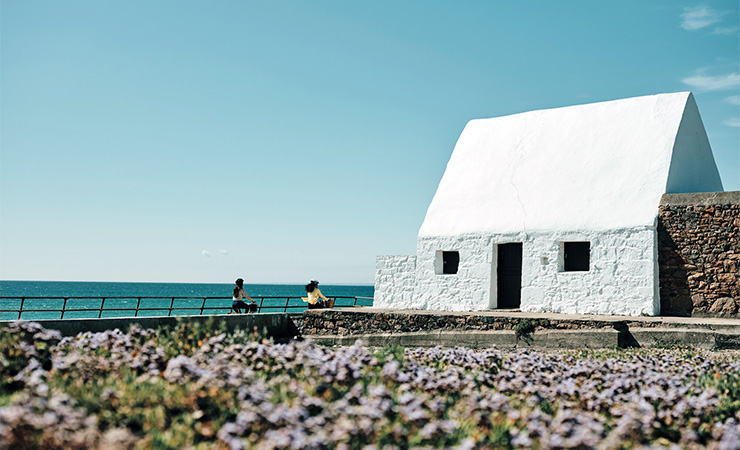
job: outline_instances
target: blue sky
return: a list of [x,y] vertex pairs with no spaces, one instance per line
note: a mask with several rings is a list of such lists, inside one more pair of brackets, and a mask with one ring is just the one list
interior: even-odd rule
[[241,275],[248,283],[303,282],[316,277],[324,283],[373,283],[376,254],[414,254],[417,233],[455,143],[468,120],[642,95],[693,90],[726,190],[740,190],[740,21],[737,1],[622,1],[618,2],[398,1],[349,2],[345,1],[66,1],[2,0],[0,10],[0,279],[111,281],[228,282]]

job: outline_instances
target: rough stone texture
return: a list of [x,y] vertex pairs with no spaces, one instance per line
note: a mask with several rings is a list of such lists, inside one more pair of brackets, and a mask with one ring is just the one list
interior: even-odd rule
[[[578,314],[645,315],[657,315],[659,306],[657,299],[658,287],[656,270],[657,244],[654,227],[635,227],[625,229],[551,233],[532,233],[523,259],[522,276],[522,295],[521,310],[529,312],[546,312]],[[568,241],[590,241],[590,266],[587,272],[563,272],[563,256],[560,243]]]
[[576,320],[525,319],[510,317],[499,317],[471,314],[411,314],[407,312],[394,313],[390,312],[355,312],[351,310],[326,310],[321,312],[307,311],[304,317],[303,327],[300,331],[302,335],[333,335],[344,336],[375,333],[395,333],[426,332],[444,330],[469,330],[484,331],[515,330],[523,320],[528,320],[534,331],[547,329],[570,330],[602,328],[614,328],[616,322],[608,321]]
[[383,308],[391,306],[391,300],[395,299],[403,303],[410,303],[413,296],[416,265],[416,256],[377,256],[376,261],[375,290],[374,288],[374,306]]
[[[651,227],[635,227],[627,229],[574,232],[552,232],[536,231],[491,235],[465,235],[457,237],[418,238],[415,280],[407,270],[412,266],[400,257],[378,257],[377,264],[375,305],[382,308],[461,311],[493,309],[497,307],[497,250],[499,244],[518,242],[523,244],[521,311],[592,314],[637,315],[644,314],[653,315],[658,314],[656,264],[657,260],[655,230]],[[562,252],[560,243],[567,241],[589,241],[591,245],[589,270],[584,272],[564,272],[562,266]],[[439,260],[441,251],[459,251],[460,265],[457,274],[442,274]],[[399,271],[394,277],[394,268]]]
[[740,317],[740,191],[727,192],[688,194],[669,194],[664,196],[661,202],[658,225],[661,312],[666,315],[716,316],[725,317]]
[[619,346],[621,333],[615,329],[602,328],[585,330],[542,330],[527,336],[519,336],[512,330],[490,331],[439,331],[404,333],[378,333],[347,336],[325,335],[307,335],[303,338],[326,345],[337,345],[348,346],[354,344],[357,339],[361,340],[364,345],[372,347],[383,347],[389,345],[397,345],[405,347],[448,347],[485,348],[496,347],[500,349],[532,348],[539,349],[558,349],[611,348]]
[[[304,322],[298,333],[304,338],[336,345],[346,345],[359,338],[369,345],[385,345],[391,343],[407,346],[495,345],[499,346],[572,347],[606,346],[633,347],[656,345],[691,345],[707,348],[725,348],[740,349],[740,320],[724,318],[646,317],[548,314],[515,312],[454,312],[403,310],[378,310],[372,307],[325,310],[304,311]],[[585,338],[579,343],[579,334]]]
[[[493,243],[492,236],[478,235],[463,235],[455,237],[418,238],[417,247],[416,283],[412,302],[404,304],[393,298],[393,308],[411,309],[460,311],[481,310],[490,308],[491,297],[490,293]],[[443,274],[441,268],[441,251],[457,251],[461,255],[457,274]],[[500,237],[505,242],[521,242],[522,236],[514,234]]]

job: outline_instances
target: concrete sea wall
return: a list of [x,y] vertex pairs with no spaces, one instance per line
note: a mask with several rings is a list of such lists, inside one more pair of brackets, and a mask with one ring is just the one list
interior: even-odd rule
[[[255,328],[260,331],[266,331],[267,335],[279,339],[292,338],[300,333],[297,326],[302,326],[302,314],[273,313],[271,314],[251,314],[207,316],[153,317],[105,318],[50,320],[33,320],[45,328],[57,330],[64,336],[73,336],[83,332],[100,332],[108,330],[119,329],[125,332],[132,324],[137,324],[143,328],[156,329],[160,327],[173,326],[179,321],[204,322],[210,320],[217,320],[225,325],[229,331],[237,328],[251,330]],[[0,321],[0,327],[9,321]]]
[[[369,346],[401,345],[406,347],[447,346],[517,348],[564,349],[688,345],[708,349],[740,349],[740,320],[721,318],[645,317],[546,314],[506,311],[464,312],[414,311],[393,310],[368,307],[325,309],[292,314],[278,313],[270,314],[208,317],[196,316],[113,319],[50,320],[38,322],[46,328],[59,330],[66,337],[82,332],[98,332],[117,328],[125,331],[134,323],[146,328],[155,328],[173,325],[180,321],[202,321],[211,320],[226,324],[228,329],[267,330],[267,335],[277,340],[306,339],[330,345],[349,345],[359,339]],[[0,322],[1,328],[7,322]]]
[[327,344],[348,345],[360,338],[365,345],[380,346],[392,344],[410,347],[440,345],[450,347],[461,346],[482,348],[494,346],[501,348],[528,347],[542,349],[571,349],[686,345],[707,349],[740,349],[740,321],[722,318],[644,317],[550,314],[503,311],[468,312],[412,311],[371,308],[305,311],[301,328],[302,337]]

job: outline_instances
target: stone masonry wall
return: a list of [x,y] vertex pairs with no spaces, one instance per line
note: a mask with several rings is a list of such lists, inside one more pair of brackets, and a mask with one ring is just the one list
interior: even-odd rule
[[740,191],[728,192],[685,194],[665,194],[661,201],[658,222],[658,235],[660,282],[661,314],[668,315],[740,317]]
[[437,313],[417,310],[411,311],[385,310],[373,311],[374,307],[361,310],[346,309],[324,310],[308,310],[304,312],[303,322],[298,328],[303,336],[318,335],[330,335],[345,336],[382,333],[397,333],[445,331],[492,331],[521,329],[524,324],[532,331],[546,329],[572,330],[628,327],[633,325],[643,328],[662,327],[662,323],[658,321],[633,323],[629,321],[600,320],[592,318],[586,320],[564,319],[529,319],[517,317],[495,316],[473,312],[451,312]]

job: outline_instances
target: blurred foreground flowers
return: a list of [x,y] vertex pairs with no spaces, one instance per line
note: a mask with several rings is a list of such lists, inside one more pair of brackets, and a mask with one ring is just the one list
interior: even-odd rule
[[690,349],[654,349],[540,353],[528,350],[505,352],[500,350],[365,348],[360,341],[351,347],[330,348],[303,341],[278,344],[247,331],[227,332],[217,321],[204,324],[183,322],[173,329],[147,330],[134,326],[127,332],[84,333],[64,340],[58,333],[27,322],[14,323],[0,332],[0,449],[288,449],[311,448],[368,449],[445,448],[601,448],[606,449],[673,448],[740,449],[740,354],[701,352]]

